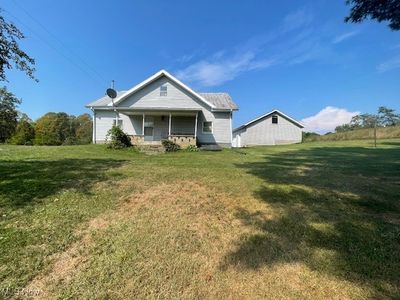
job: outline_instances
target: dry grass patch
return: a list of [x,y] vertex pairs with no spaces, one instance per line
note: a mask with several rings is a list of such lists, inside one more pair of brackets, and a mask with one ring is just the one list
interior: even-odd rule
[[[33,281],[30,286],[46,290],[39,297],[46,298],[111,298],[116,299],[139,298],[204,298],[208,299],[223,298],[235,299],[272,297],[276,299],[297,298],[324,298],[345,299],[356,298],[361,293],[359,288],[346,281],[311,270],[305,263],[291,261],[251,268],[245,266],[237,261],[226,261],[230,254],[238,251],[238,241],[265,234],[256,227],[264,221],[273,221],[278,217],[277,212],[272,210],[270,206],[251,197],[235,198],[216,191],[206,185],[189,181],[181,181],[171,184],[161,184],[125,198],[116,209],[91,220],[83,232],[81,242],[75,244],[65,252],[57,255],[50,272]],[[259,254],[262,259],[266,256],[282,255],[274,244],[266,244],[258,248],[265,252]],[[245,221],[241,214],[243,210],[252,215],[251,221]],[[254,252],[240,254],[250,257],[254,256]],[[290,250],[290,244],[279,245]],[[122,185],[129,185],[127,181]]]
[[[135,269],[148,270],[158,269],[156,281],[170,280],[175,281],[175,277],[180,273],[184,276],[180,279],[190,286],[186,280],[190,278],[183,270],[178,270],[181,263],[179,256],[183,255],[183,267],[200,277],[199,280],[206,282],[211,281],[218,265],[217,261],[221,257],[222,253],[236,236],[221,234],[229,228],[240,227],[240,222],[236,221],[233,215],[236,205],[231,199],[220,194],[216,194],[204,185],[188,181],[184,181],[177,184],[162,184],[158,186],[125,198],[117,209],[110,211],[91,220],[85,225],[83,230],[76,233],[82,238],[66,250],[49,258],[51,262],[50,266],[29,284],[29,288],[42,290],[38,298],[50,298],[57,291],[68,290],[76,296],[76,288],[80,290],[82,277],[88,276],[87,272],[97,278],[93,268],[102,257],[103,243],[107,243],[115,250],[124,252],[117,255],[129,255],[129,249],[134,251],[130,254],[135,255],[135,251],[130,246],[143,248],[146,259],[137,261]],[[148,279],[142,275],[135,279],[117,276],[122,281],[126,280],[116,296],[128,295],[132,291],[137,289],[137,284],[143,284]],[[117,243],[131,242],[131,238],[139,238],[137,245],[121,245],[115,249]],[[88,296],[86,292],[100,292],[88,282],[88,291],[81,291],[81,296]],[[164,278],[158,276],[164,268],[168,269]],[[113,266],[100,270],[99,273],[109,271]],[[164,292],[160,291],[150,291],[155,295]],[[172,256],[168,256],[172,261],[165,260],[165,254]],[[160,239],[164,242],[160,248],[159,243]],[[169,289],[165,295],[173,292]],[[181,287],[176,292],[180,293]],[[129,184],[123,181],[123,185]]]

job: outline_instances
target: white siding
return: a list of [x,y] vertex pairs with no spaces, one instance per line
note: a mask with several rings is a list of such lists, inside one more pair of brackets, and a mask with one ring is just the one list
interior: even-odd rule
[[115,112],[109,111],[96,111],[95,115],[96,117],[96,135],[95,133],[96,138],[96,142],[104,142],[106,138],[107,131],[112,127],[112,123],[115,118]]
[[[96,110],[95,117],[96,115],[96,142],[101,143],[105,141],[107,133],[112,126],[113,122],[116,117],[116,113],[112,111]],[[142,126],[142,118],[140,115],[140,126],[136,116],[129,116],[119,113],[119,119],[122,120],[122,128],[126,133],[131,134],[141,134]]]
[[[151,83],[119,103],[118,107],[123,108],[159,108],[172,109],[170,108],[179,109],[200,109],[207,105],[203,103],[203,102],[190,94],[165,77],[161,77],[161,78]],[[160,96],[160,85],[167,85],[167,96]]]
[[[231,113],[223,112],[215,112],[213,113],[208,111],[204,111],[199,115],[197,132],[198,134],[198,139],[200,143],[211,144],[215,143],[224,145],[231,144]],[[213,130],[212,134],[208,133],[203,133],[203,122],[208,121],[212,122],[212,126]]]
[[272,115],[269,116],[258,121],[241,130],[234,133],[234,139],[237,140],[240,135],[241,146],[268,145],[286,144],[299,143],[302,141],[302,129],[298,126],[293,123],[280,115],[278,115],[278,124],[272,124]]
[[[227,146],[231,145],[232,132],[231,125],[231,112],[211,112],[210,107],[169,80],[165,76],[155,81],[121,102],[118,106],[118,109],[134,109],[143,110],[146,108],[166,109],[165,120],[161,121],[160,117],[155,117],[155,137],[162,137],[168,130],[168,122],[169,110],[173,109],[177,111],[190,109],[199,111],[197,135],[199,143],[204,144],[213,144],[215,143]],[[96,110],[96,141],[100,142],[104,141],[108,130],[111,128],[115,112]],[[129,116],[121,113],[119,115],[123,122],[123,130],[129,135],[142,134],[142,115]],[[203,134],[202,129],[203,121],[209,121],[213,122],[213,134]],[[167,85],[167,96],[160,96],[160,85]],[[146,115],[151,115],[151,112],[146,112]],[[171,124],[174,126],[174,116]],[[188,121],[185,125],[186,128],[189,124]]]

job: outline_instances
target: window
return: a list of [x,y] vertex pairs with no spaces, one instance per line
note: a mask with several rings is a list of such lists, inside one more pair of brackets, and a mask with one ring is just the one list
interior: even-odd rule
[[272,115],[272,124],[278,124],[278,116],[274,115],[273,117]]
[[203,123],[203,128],[202,132],[205,133],[212,133],[212,122],[206,121],[204,122]]
[[167,85],[163,85],[161,86],[160,87],[160,96],[167,96]]
[[119,119],[118,120],[118,123],[115,122],[117,121],[117,120],[114,119],[113,122],[113,126],[115,126],[117,124],[118,128],[119,126],[122,130],[123,123],[123,120]]

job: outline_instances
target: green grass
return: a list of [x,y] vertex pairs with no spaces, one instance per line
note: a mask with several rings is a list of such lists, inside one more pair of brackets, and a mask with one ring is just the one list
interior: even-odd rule
[[38,298],[255,298],[355,299],[400,297],[400,140],[378,140],[378,149],[373,148],[372,141],[342,142],[321,142],[286,146],[262,147],[216,152],[183,152],[148,156],[129,150],[110,150],[100,145],[53,147],[32,147],[0,145],[0,297],[7,297],[23,288],[40,291]]

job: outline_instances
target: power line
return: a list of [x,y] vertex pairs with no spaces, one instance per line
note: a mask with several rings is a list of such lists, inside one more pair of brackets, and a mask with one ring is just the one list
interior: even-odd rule
[[43,25],[42,23],[33,16],[22,6],[15,0],[13,0],[14,4],[18,7],[35,22],[45,31],[56,40],[59,44],[76,57],[89,69],[101,79],[107,82],[108,80],[103,77],[100,73],[91,66],[80,56],[74,51],[70,48],[60,39]]
[[65,59],[87,75],[94,81],[98,84],[101,83],[102,87],[106,86],[104,82],[99,80],[97,77],[95,77],[85,69],[83,68],[72,59],[66,55],[61,51],[54,46],[34,30],[31,28],[8,10],[3,9],[4,12],[8,14],[24,27],[25,27],[31,32],[40,40],[45,43],[49,47],[55,51]]

